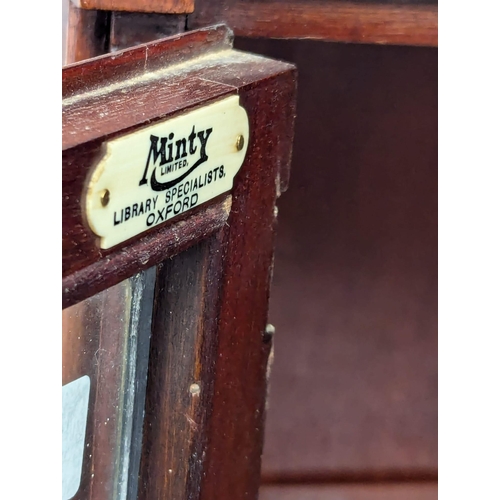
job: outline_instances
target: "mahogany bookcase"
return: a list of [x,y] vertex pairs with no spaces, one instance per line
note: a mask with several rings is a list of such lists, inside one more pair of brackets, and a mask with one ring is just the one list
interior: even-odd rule
[[[66,57],[69,63],[220,22],[226,22],[238,38],[235,45],[241,49],[295,62],[299,69],[299,108],[291,189],[280,205],[280,225],[272,315],[280,333],[275,368],[263,474],[262,498],[300,498],[303,494],[346,495],[350,498],[377,498],[382,489],[387,498],[435,498],[437,490],[436,407],[434,396],[435,363],[434,239],[436,167],[437,161],[434,65],[437,43],[437,2],[433,0],[291,0],[161,0],[74,0],[70,2]],[[316,317],[324,318],[322,334],[304,319],[306,308],[320,302]],[[309,148],[314,147],[318,176],[309,176]],[[315,426],[308,425],[316,408],[322,408]],[[304,286],[314,281],[313,292],[306,296]],[[372,142],[366,145],[360,132],[370,135]],[[332,139],[329,143],[319,140],[326,131]],[[309,356],[298,354],[305,341]],[[300,373],[300,384],[290,386]],[[331,428],[334,413],[338,422]],[[331,389],[325,396],[324,383]],[[288,314],[290,308],[302,314]],[[329,186],[336,186],[333,197]]]

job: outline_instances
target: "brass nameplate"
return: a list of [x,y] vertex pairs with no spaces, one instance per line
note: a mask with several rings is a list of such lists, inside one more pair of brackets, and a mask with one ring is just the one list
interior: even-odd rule
[[249,129],[247,113],[239,104],[239,96],[232,96],[225,99],[108,142],[105,154],[92,173],[85,198],[85,210],[87,222],[94,233],[100,237],[100,248],[107,249],[194,208],[230,190],[233,185],[233,179],[243,163],[248,145]]

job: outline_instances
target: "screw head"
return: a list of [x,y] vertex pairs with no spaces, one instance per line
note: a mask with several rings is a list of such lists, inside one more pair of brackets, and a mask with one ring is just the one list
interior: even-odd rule
[[199,394],[201,390],[200,386],[196,383],[194,383],[190,385],[189,390],[192,395],[199,395]]
[[243,149],[244,145],[244,139],[243,135],[238,135],[237,139],[236,140],[236,147],[238,151],[241,151]]
[[101,193],[100,200],[101,198],[101,203],[103,207],[107,206],[109,202],[110,198],[110,193],[108,189],[104,189]]

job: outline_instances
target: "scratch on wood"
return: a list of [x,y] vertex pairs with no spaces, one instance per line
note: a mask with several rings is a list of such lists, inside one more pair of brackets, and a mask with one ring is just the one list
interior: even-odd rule
[[198,429],[198,426],[196,422],[186,413],[185,416],[189,423],[192,430],[195,431]]

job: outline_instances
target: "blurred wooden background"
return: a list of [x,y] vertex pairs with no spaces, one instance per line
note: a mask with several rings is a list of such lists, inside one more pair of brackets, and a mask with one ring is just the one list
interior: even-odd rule
[[340,44],[310,41],[237,39],[236,47],[294,62],[299,68],[298,113],[290,187],[279,201],[279,227],[269,322],[275,325],[275,360],[272,372],[263,464],[262,500],[316,499],[320,500],[437,499],[437,48]]

